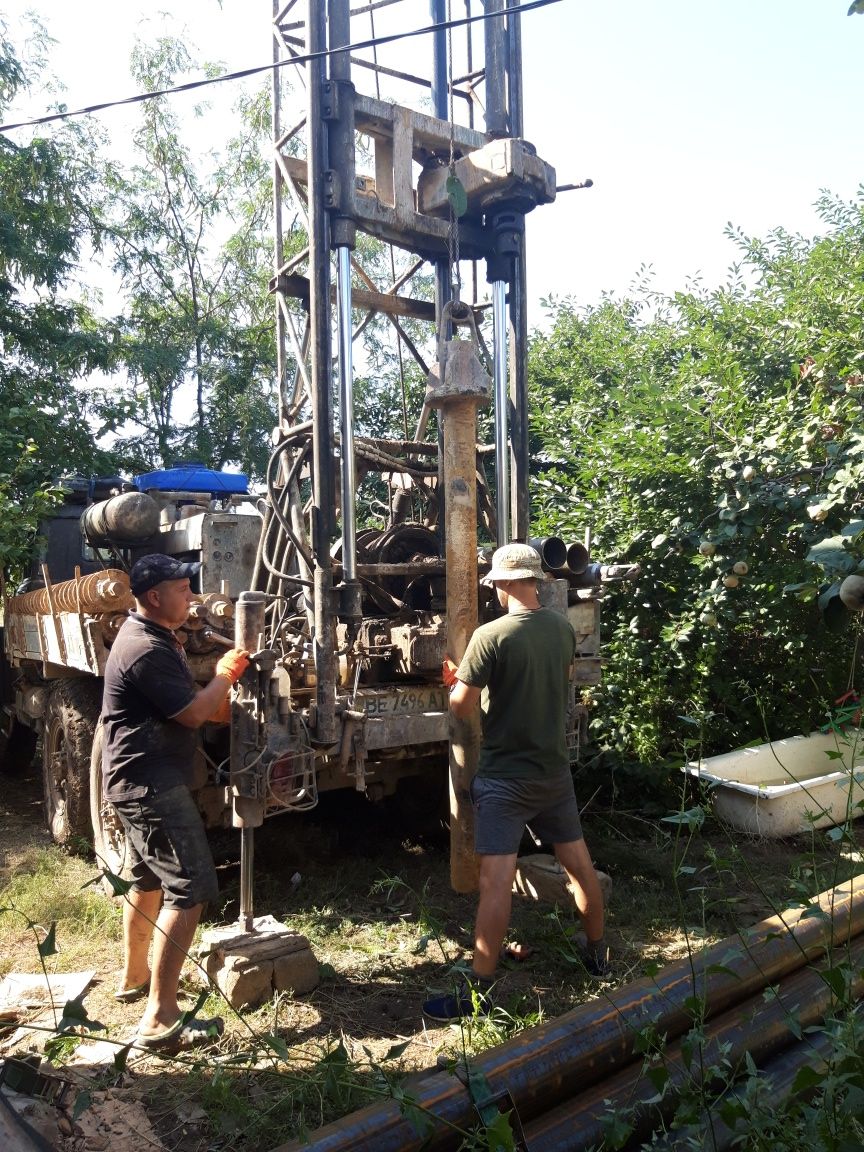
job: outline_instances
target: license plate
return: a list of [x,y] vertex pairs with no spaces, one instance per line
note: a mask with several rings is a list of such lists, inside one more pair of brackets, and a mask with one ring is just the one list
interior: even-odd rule
[[430,712],[447,711],[447,694],[443,686],[434,688],[398,689],[385,692],[358,694],[357,701],[358,709],[362,707],[368,716],[386,716],[409,715]]

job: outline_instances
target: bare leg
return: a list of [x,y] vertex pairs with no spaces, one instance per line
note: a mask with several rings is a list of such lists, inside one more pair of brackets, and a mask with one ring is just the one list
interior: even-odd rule
[[506,855],[480,855],[479,884],[480,894],[475,927],[475,944],[473,967],[477,975],[490,978],[494,976],[510,918],[512,901],[512,889],[517,857],[515,853]]
[[576,905],[589,943],[602,940],[604,933],[604,911],[602,893],[584,838],[574,841],[554,845],[555,854],[567,874],[573,890]]
[[150,969],[148,959],[149,948],[162,900],[161,888],[154,891],[129,891],[125,897],[123,912],[124,964],[120,989],[130,989],[145,984],[150,978]]
[[203,906],[203,903],[188,909],[162,908],[158,917],[154,936],[152,978],[147,1006],[139,1026],[139,1031],[145,1034],[161,1032],[173,1025],[181,1015],[177,997],[181,970],[192,943]]

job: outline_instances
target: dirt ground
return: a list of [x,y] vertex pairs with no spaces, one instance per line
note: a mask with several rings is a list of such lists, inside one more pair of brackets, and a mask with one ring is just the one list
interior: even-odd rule
[[[458,1050],[458,1029],[428,1026],[420,1007],[429,990],[447,989],[452,962],[470,957],[474,896],[457,896],[449,890],[447,837],[431,827],[418,831],[353,797],[309,818],[287,817],[265,824],[256,847],[256,913],[269,912],[307,936],[321,965],[322,983],[308,997],[283,997],[244,1018],[226,1012],[226,1032],[214,1053],[171,1061],[132,1053],[121,1070],[113,1064],[118,1042],[133,1035],[141,1005],[117,1005],[112,996],[120,956],[118,908],[71,948],[65,948],[62,924],[58,929],[59,953],[47,960],[55,971],[95,970],[83,1002],[89,1015],[106,1029],[58,1062],[57,1075],[71,1082],[61,1109],[35,1104],[38,1120],[63,1152],[137,1152],[164,1149],[176,1152],[269,1147],[297,1134],[293,1124],[299,1114],[308,1128],[339,1112],[340,1099],[309,1101],[304,1089],[291,1088],[290,1121],[263,1132],[257,1145],[243,1130],[256,1106],[255,1069],[266,1074],[270,1064],[249,1034],[277,1036],[287,1048],[295,1080],[320,1076],[322,1057],[340,1043],[350,1065],[381,1061],[393,1045],[406,1045],[394,1064],[405,1073],[433,1067],[439,1057]],[[789,902],[790,878],[820,889],[819,865],[806,843],[730,842],[724,830],[710,831],[688,848],[689,889],[680,894],[673,881],[674,845],[662,825],[631,813],[589,812],[585,832],[597,867],[613,877],[608,934],[614,953],[612,984],[638,977],[648,958],[667,962],[684,954],[687,944],[681,924],[711,940],[772,913],[774,902]],[[512,1008],[514,1028],[559,1014],[604,991],[577,968],[565,936],[577,925],[571,908],[558,915],[548,906],[517,899],[510,938],[530,945],[534,953],[523,963],[505,962],[498,1000]],[[4,887],[50,841],[42,828],[41,790],[36,778],[13,782],[0,776],[0,906]],[[226,833],[215,840],[223,901],[213,920],[230,923],[237,916],[238,872],[236,836]],[[4,938],[1,973],[36,970],[33,934],[23,929]],[[45,1033],[15,1038],[0,1031],[0,1056],[43,1047]],[[70,858],[63,883],[80,886],[96,873],[94,863]],[[226,1098],[223,1071],[243,1063],[241,1094],[235,1080]],[[477,1040],[482,1047],[507,1037],[504,1027]],[[364,1101],[350,1093],[342,1097],[342,1112]],[[198,989],[191,979],[185,994],[190,1008]],[[202,1013],[221,1010],[213,996]],[[242,1094],[250,1112],[237,1104]]]

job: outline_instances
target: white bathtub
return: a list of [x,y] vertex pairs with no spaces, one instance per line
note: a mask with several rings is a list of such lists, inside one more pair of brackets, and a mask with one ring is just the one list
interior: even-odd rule
[[[783,837],[843,823],[848,817],[857,818],[864,816],[864,784],[864,736],[854,732],[845,740],[832,733],[817,732],[742,749],[690,763],[682,770],[708,784],[715,814],[738,830],[766,837]],[[842,754],[842,759],[827,756],[829,752]]]

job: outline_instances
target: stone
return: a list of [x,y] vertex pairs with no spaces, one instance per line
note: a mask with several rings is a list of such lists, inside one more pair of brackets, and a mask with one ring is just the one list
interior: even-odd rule
[[[518,858],[513,890],[516,894],[536,900],[559,905],[572,905],[573,899],[566,874],[554,855],[538,853]],[[612,883],[611,878],[605,873],[598,871],[596,873],[603,897],[604,907],[608,906],[611,895]]]
[[234,925],[223,926],[206,931],[196,951],[196,956],[210,981],[216,984],[232,1006],[237,1009],[256,1007],[272,996],[275,991],[289,991],[295,994],[302,994],[313,990],[319,982],[319,966],[306,937],[293,931],[269,915],[253,920],[253,931],[248,933]]

